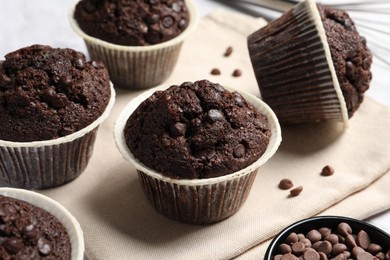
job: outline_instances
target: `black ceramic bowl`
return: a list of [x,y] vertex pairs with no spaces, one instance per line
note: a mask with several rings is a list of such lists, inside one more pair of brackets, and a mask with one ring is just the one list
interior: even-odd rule
[[279,246],[280,244],[284,243],[289,234],[293,232],[297,233],[301,233],[306,235],[310,230],[317,229],[317,230],[323,227],[327,227],[333,230],[336,230],[338,225],[342,222],[344,222],[350,225],[353,231],[353,235],[362,230],[366,231],[370,238],[372,243],[375,243],[382,246],[382,252],[387,253],[390,249],[390,235],[384,231],[366,222],[350,218],[339,216],[321,216],[301,220],[289,226],[283,230],[273,239],[268,248],[265,254],[264,260],[272,260],[274,256],[278,254]]

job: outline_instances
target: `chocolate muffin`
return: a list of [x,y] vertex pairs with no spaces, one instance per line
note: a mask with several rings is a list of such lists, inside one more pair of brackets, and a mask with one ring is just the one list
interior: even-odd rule
[[287,12],[283,16],[257,31],[248,37],[248,46],[253,66],[263,100],[268,103],[278,116],[281,122],[295,123],[313,121],[346,121],[351,118],[363,100],[364,92],[368,89],[372,76],[370,69],[372,61],[372,56],[366,44],[366,39],[359,34],[354,23],[347,12],[316,3],[312,0],[306,0]]
[[60,223],[58,219],[48,212],[27,202],[13,198],[0,195],[0,259],[71,259],[71,244],[69,236],[64,226]]
[[325,5],[317,5],[325,31],[332,56],[333,63],[342,92],[347,105],[348,113],[349,118],[353,115],[363,101],[363,94],[369,87],[370,82],[372,78],[372,74],[370,70],[372,61],[372,57],[371,53],[368,49],[366,39],[360,36],[353,21],[345,11],[335,9]]
[[49,140],[69,135],[87,126],[97,119],[106,108],[110,98],[110,85],[108,73],[103,64],[95,61],[87,62],[85,56],[81,53],[71,49],[63,49],[40,45],[32,45],[7,54],[1,64],[0,71],[0,139],[9,141],[22,142]]
[[141,46],[152,45],[167,41],[175,37],[187,28],[189,21],[189,14],[184,0],[144,0],[140,1],[128,0],[82,0],[76,5],[74,16],[80,27],[84,32],[93,37],[115,44],[130,46]]
[[143,102],[139,106],[129,118],[124,129],[124,133],[127,145],[135,157],[142,163],[166,176],[179,179],[197,179],[217,177],[229,174],[244,168],[260,158],[267,148],[271,134],[268,124],[268,119],[251,105],[238,92],[230,92],[218,84],[212,83],[206,80],[193,82],[185,82],[179,86],[175,85],[163,91],[157,91]]

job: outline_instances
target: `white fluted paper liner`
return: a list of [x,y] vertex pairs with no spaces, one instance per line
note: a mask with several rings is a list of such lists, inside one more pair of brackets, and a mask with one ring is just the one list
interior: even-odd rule
[[65,227],[70,239],[71,245],[71,260],[83,260],[85,247],[84,242],[83,232],[79,223],[76,219],[66,208],[56,201],[44,195],[40,194],[36,192],[26,190],[14,188],[0,188],[0,194],[5,196],[10,197],[17,199],[22,200],[35,206],[41,208],[45,210],[57,218]]
[[[239,92],[244,98],[262,113],[268,117],[269,126],[272,133],[270,141],[264,154],[256,162],[241,170],[224,176],[204,179],[186,180],[173,179],[165,176],[147,167],[138,161],[132,154],[126,144],[123,130],[129,117],[140,104],[157,90],[164,90],[169,86],[163,86],[156,88],[150,89],[132,100],[124,109],[116,121],[114,128],[114,135],[117,147],[125,159],[134,165],[138,172],[142,187],[145,194],[148,199],[158,212],[170,218],[183,222],[194,224],[204,224],[217,222],[227,218],[235,214],[245,201],[248,195],[260,166],[267,162],[274,154],[280,145],[281,139],[281,130],[278,120],[272,110],[262,101],[251,94],[240,91]],[[228,91],[235,91],[234,89],[225,87]]]
[[261,29],[248,37],[248,46],[252,62],[263,100],[270,105],[279,118],[280,122],[295,123],[321,121],[340,121],[348,124],[348,110],[337,77],[334,67],[328,42],[318,9],[314,0],[305,0],[283,15],[283,20],[279,19],[271,23],[266,30]]
[[99,125],[108,117],[115,102],[115,91],[111,83],[110,85],[110,99],[105,110],[99,118],[86,127],[72,134],[52,140],[28,142],[16,142],[0,140],[0,185],[19,188],[34,189],[38,189],[49,188],[61,185],[74,179],[82,173],[86,167],[92,154],[95,140]]
[[199,16],[197,8],[195,4],[192,0],[185,0],[189,12],[190,18],[187,28],[181,34],[170,40],[158,44],[146,46],[126,46],[110,43],[90,36],[82,31],[74,17],[74,13],[75,7],[80,0],[76,0],[71,6],[69,13],[69,20],[72,27],[75,32],[84,39],[86,45],[92,60],[102,61],[105,65],[115,86],[130,89],[144,89],[156,86],[160,84],[170,76],[178,59],[181,48],[183,42],[194,29],[198,23]]

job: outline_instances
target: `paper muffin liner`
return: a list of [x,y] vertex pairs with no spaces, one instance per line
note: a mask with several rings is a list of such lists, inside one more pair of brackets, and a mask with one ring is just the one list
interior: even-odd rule
[[111,93],[110,99],[105,110],[99,118],[86,127],[72,134],[52,140],[28,142],[16,142],[0,140],[0,185],[18,188],[33,189],[41,189],[50,188],[64,184],[78,177],[84,170],[87,166],[93,151],[94,144],[99,125],[108,117],[115,102],[115,92],[112,84],[110,85]]
[[92,60],[102,61],[105,65],[115,86],[132,90],[150,88],[158,85],[168,78],[172,73],[178,59],[181,48],[183,42],[195,28],[198,22],[198,11],[192,0],[185,0],[190,16],[190,20],[186,29],[180,34],[174,38],[165,42],[153,45],[145,46],[126,46],[110,43],[90,36],[83,32],[74,18],[74,13],[75,7],[80,0],[76,0],[71,7],[69,11],[69,21],[74,31],[83,38]]
[[[262,101],[251,94],[239,91],[244,98],[262,113],[268,117],[269,124],[272,134],[270,141],[264,154],[255,162],[242,170],[223,176],[212,178],[188,180],[190,179],[173,179],[165,176],[147,167],[141,163],[133,156],[126,143],[123,130],[129,117],[139,104],[150,96],[157,90],[165,90],[167,86],[148,90],[131,101],[124,109],[116,121],[114,128],[114,134],[117,147],[125,159],[134,165],[138,173],[142,188],[147,198],[158,212],[167,217],[182,222],[193,224],[208,224],[218,222],[231,216],[237,212],[243,204],[247,198],[258,171],[259,167],[266,163],[268,159],[272,157],[280,145],[281,139],[281,130],[278,120],[272,110]],[[231,88],[224,87],[230,91],[237,91]]]
[[315,0],[306,0],[297,5],[278,19],[248,37],[248,49],[263,100],[273,109],[281,123],[294,123],[324,121],[340,121],[347,124],[348,118],[347,107],[337,78],[325,32]]
[[10,197],[17,199],[22,200],[35,206],[44,209],[58,219],[63,225],[65,227],[70,239],[71,247],[71,260],[83,260],[85,247],[84,242],[83,232],[79,223],[73,215],[63,206],[58,202],[44,195],[31,191],[21,189],[13,188],[0,188],[0,194],[5,196]]

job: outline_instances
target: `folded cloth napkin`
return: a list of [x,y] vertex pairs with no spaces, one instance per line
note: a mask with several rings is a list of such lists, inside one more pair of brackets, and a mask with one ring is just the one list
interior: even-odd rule
[[[90,164],[81,176],[67,185],[41,192],[61,202],[77,217],[84,231],[86,243],[86,254],[89,260],[112,259],[228,259],[236,257],[250,259],[262,259],[267,241],[283,228],[297,220],[322,213],[348,215],[360,218],[367,217],[390,208],[390,198],[387,188],[390,184],[390,147],[387,142],[390,138],[390,108],[379,105],[368,97],[350,121],[349,127],[344,130],[342,124],[320,124],[282,127],[283,139],[281,147],[272,159],[260,169],[248,199],[238,213],[226,220],[215,225],[197,226],[182,224],[159,215],[149,204],[142,192],[135,169],[122,158],[115,146],[112,132],[114,121],[127,102],[139,93],[118,89],[118,98],[110,118],[100,127]],[[264,25],[265,21],[242,15],[218,11],[202,19],[197,29],[185,43],[176,68],[166,84],[178,84],[205,78],[241,90],[247,91],[259,96],[259,92],[250,62],[246,44],[246,36]],[[303,191],[298,197],[289,197],[289,192],[276,187],[282,178],[290,178],[296,186],[303,185]],[[325,164],[335,167],[335,174],[328,177],[321,176],[320,171]],[[230,57],[223,56],[228,45],[234,48]],[[209,74],[213,68],[219,68],[222,73],[218,76]],[[243,70],[240,77],[231,76],[235,69]]]

